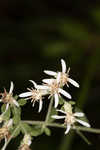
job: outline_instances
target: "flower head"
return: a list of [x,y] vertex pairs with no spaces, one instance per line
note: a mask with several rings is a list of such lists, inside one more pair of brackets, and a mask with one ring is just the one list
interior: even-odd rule
[[76,122],[77,122],[83,125],[83,126],[90,127],[90,124],[86,122],[79,119],[77,118],[80,117],[84,117],[84,113],[80,112],[79,112],[72,113],[72,111],[71,104],[70,104],[66,102],[64,105],[66,106],[64,106],[65,110],[66,111],[60,110],[56,110],[59,112],[63,113],[64,115],[63,116],[55,115],[50,116],[55,119],[64,119],[64,124],[67,125],[67,129],[66,129],[65,133],[66,135],[74,124]]
[[6,104],[6,111],[11,103],[11,105],[16,105],[18,108],[19,106],[18,102],[14,99],[13,94],[14,85],[12,81],[11,82],[10,89],[8,93],[6,90],[7,89],[4,89],[4,93],[0,93],[1,97],[2,96],[0,100],[0,102],[2,102]]
[[32,150],[28,147],[31,145],[31,136],[29,134],[25,134],[21,144],[19,148],[19,150]]
[[4,124],[0,129],[0,141],[5,138],[5,140],[6,142],[9,137],[10,135],[9,129],[11,128],[13,121],[11,118],[9,121],[5,121]]
[[37,102],[38,100],[39,104],[39,111],[38,109],[39,113],[42,109],[43,101],[42,100],[44,95],[47,95],[48,93],[47,87],[42,85],[37,85],[34,81],[30,80],[30,82],[32,82],[35,88],[36,89],[33,88],[29,89],[31,88],[27,88],[29,92],[26,92],[19,95],[19,97],[25,97],[26,100],[31,99],[32,104],[33,102],[33,108],[36,101]]
[[61,94],[68,98],[69,99],[71,99],[71,95],[67,92],[61,88],[60,87],[59,81],[60,77],[60,73],[58,73],[57,78],[58,79],[44,79],[43,81],[48,88],[48,90],[50,95],[51,96],[49,97],[54,96],[55,100],[55,109],[57,107],[59,102],[59,98],[60,94]]
[[68,82],[75,86],[75,87],[79,87],[79,84],[75,81],[73,79],[69,78],[69,73],[70,69],[69,67],[67,71],[66,66],[66,64],[64,60],[62,59],[61,58],[62,72],[57,72],[46,70],[44,70],[45,73],[52,76],[57,77],[58,73],[60,73],[60,85],[63,86],[66,84],[69,88],[68,83]]

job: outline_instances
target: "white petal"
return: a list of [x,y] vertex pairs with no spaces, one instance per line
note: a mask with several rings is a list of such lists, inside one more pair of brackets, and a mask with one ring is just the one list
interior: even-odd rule
[[18,108],[19,106],[19,104],[18,103],[14,98],[13,102]]
[[34,87],[37,88],[37,86],[36,82],[32,81],[34,80],[29,80],[32,84],[33,82]]
[[60,81],[61,75],[60,71],[57,75],[57,83],[61,82]]
[[64,60],[62,59],[61,59],[62,71],[64,74],[66,71],[66,64]]
[[79,84],[77,82],[70,78],[68,78],[68,81],[73,85],[78,88],[79,88]]
[[20,94],[19,97],[27,97],[32,95],[32,92],[27,92]]
[[66,135],[69,131],[71,127],[70,125],[67,125],[67,129],[66,129],[65,133]]
[[59,100],[58,94],[57,93],[54,95],[55,99],[55,106],[54,107],[56,108],[58,106]]
[[67,92],[60,88],[59,88],[58,92],[65,96],[66,97],[70,99],[71,99],[71,95]]
[[56,111],[66,114],[67,113],[62,110],[59,110],[57,109]]
[[14,88],[14,85],[12,81],[11,82],[9,93],[11,94]]
[[7,103],[6,107],[6,111],[7,111],[9,107],[9,103]]
[[38,112],[40,112],[42,109],[43,101],[41,100],[39,100],[39,108]]
[[63,119],[67,116],[64,116],[52,115],[51,118],[56,119]]
[[52,76],[56,76],[58,74],[56,72],[47,70],[44,70],[44,74],[45,73]]
[[48,90],[50,88],[47,86],[41,85],[37,85],[37,89],[43,90],[41,89],[45,90]]
[[44,83],[51,84],[56,80],[54,79],[44,79],[42,80]]
[[77,119],[75,119],[75,120],[84,126],[89,127],[90,127],[90,124],[84,121]]
[[85,114],[81,112],[78,112],[74,113],[74,116],[79,117],[83,117],[84,115]]

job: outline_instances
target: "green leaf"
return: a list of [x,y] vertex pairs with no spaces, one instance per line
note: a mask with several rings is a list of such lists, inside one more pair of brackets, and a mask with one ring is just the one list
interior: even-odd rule
[[19,99],[18,102],[20,106],[23,106],[28,102],[24,99]]
[[18,95],[15,95],[14,98],[16,101],[18,99]]
[[26,123],[22,123],[21,126],[21,130],[23,134],[27,133],[31,134],[32,130],[32,127]]
[[3,104],[1,107],[1,111],[2,113],[5,112],[6,108],[6,104]]
[[17,107],[13,106],[12,108],[13,120],[14,124],[20,123],[19,122],[21,119],[21,111],[20,107]]
[[49,128],[45,127],[44,130],[45,134],[48,136],[52,135],[51,134],[51,130]]
[[74,101],[70,101],[68,102],[72,105],[75,105],[77,103]]
[[10,106],[6,112],[3,117],[5,121],[6,120],[10,120],[9,119],[11,115],[11,113]]
[[[13,136],[14,138],[18,136],[19,135],[21,130],[20,129],[20,125],[19,127],[17,126],[12,128],[14,129],[9,131],[11,132],[11,135],[13,132]],[[17,131],[16,129],[17,127]]]
[[59,99],[59,103],[60,105],[64,104],[64,102],[63,98],[60,97]]
[[22,127],[21,130],[23,134],[27,133],[31,135],[32,136],[37,136],[42,134],[43,132],[41,128],[41,126],[33,126],[29,125],[26,123],[22,123],[21,126]]
[[42,134],[43,132],[42,128],[39,126],[33,126],[32,129],[31,136],[38,136]]

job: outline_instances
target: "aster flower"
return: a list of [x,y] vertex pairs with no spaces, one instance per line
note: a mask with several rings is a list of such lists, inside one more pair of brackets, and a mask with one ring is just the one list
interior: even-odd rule
[[57,107],[59,102],[59,98],[60,94],[61,94],[68,98],[69,99],[71,99],[71,95],[67,92],[61,88],[60,87],[59,81],[60,79],[60,73],[57,74],[57,79],[44,79],[43,81],[46,85],[47,86],[49,91],[50,97],[53,96],[54,96],[55,102],[55,109]]
[[31,141],[31,136],[29,134],[25,134],[21,144],[18,150],[32,150],[28,147],[30,146],[32,142]]
[[6,104],[6,109],[7,111],[10,104],[12,105],[12,104],[17,106],[18,108],[19,106],[18,102],[14,99],[13,94],[14,85],[12,81],[11,82],[10,89],[8,93],[6,90],[7,89],[4,89],[4,93],[0,93],[1,97],[2,96],[0,100],[0,102],[4,102],[2,103]]
[[[66,64],[64,60],[62,58],[61,60],[62,72],[60,72],[60,85],[63,86],[66,84],[69,88],[68,83],[68,82],[75,86],[75,87],[79,87],[79,84],[75,81],[73,79],[69,78],[69,73],[70,69],[69,67],[67,71],[66,66]],[[57,77],[57,75],[59,72],[50,71],[48,70],[44,70],[44,74],[45,73],[52,76]],[[45,80],[44,79],[44,81],[45,81]]]
[[74,126],[74,122],[75,124],[77,122],[86,127],[90,127],[90,124],[82,120],[78,119],[78,117],[81,118],[79,117],[84,117],[84,113],[80,112],[78,112],[72,113],[72,110],[70,108],[71,108],[70,104],[66,103],[68,107],[69,104],[69,108],[68,108],[65,106],[67,111],[59,110],[56,111],[63,113],[64,115],[61,116],[57,115],[52,115],[51,117],[55,119],[64,119],[64,124],[68,126],[67,127],[65,133],[66,135],[68,133],[72,126]]
[[48,94],[48,87],[47,86],[39,85],[38,85],[32,80],[29,81],[32,82],[35,88],[36,89],[30,88],[32,89],[28,88],[27,88],[29,92],[25,92],[19,95],[19,97],[22,97],[26,99],[26,100],[31,99],[31,102],[34,104],[32,106],[34,107],[35,102],[39,102],[39,108],[38,112],[40,112],[42,110],[43,100],[42,102],[43,96]]

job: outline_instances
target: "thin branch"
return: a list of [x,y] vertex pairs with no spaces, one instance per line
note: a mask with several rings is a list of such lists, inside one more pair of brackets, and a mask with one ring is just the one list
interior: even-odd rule
[[[79,126],[74,126],[70,129],[86,132],[92,132],[90,133],[100,134],[100,129],[91,128]],[[28,120],[24,121],[26,120],[22,121],[22,122],[27,123],[33,125],[41,125],[45,124],[45,121],[26,121]],[[45,125],[52,127],[62,128],[66,128],[67,127],[63,124],[53,123],[48,123]]]
[[50,102],[48,110],[45,121],[45,124],[47,124],[51,111],[53,103],[53,96],[50,100]]
[[75,126],[71,129],[73,129],[81,131],[89,132],[97,134],[100,134],[100,129],[93,128],[83,127],[79,126]]

